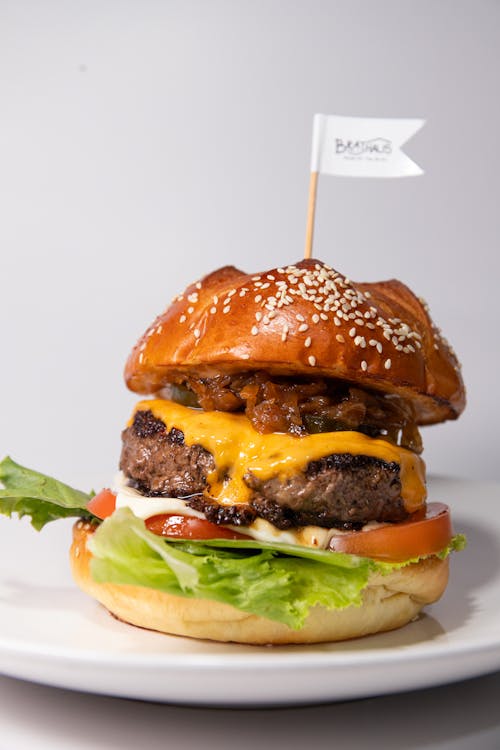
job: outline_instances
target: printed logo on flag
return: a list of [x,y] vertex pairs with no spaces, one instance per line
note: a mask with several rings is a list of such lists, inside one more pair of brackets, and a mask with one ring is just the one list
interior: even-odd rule
[[360,118],[317,114],[314,118],[313,141],[311,171],[326,174],[345,176],[380,177],[394,177],[411,176],[423,174],[423,170],[400,149],[424,124],[425,120],[408,119]]
[[385,158],[392,153],[392,142],[384,138],[377,138],[366,141],[357,140],[353,141],[348,139],[335,138],[335,148],[336,154],[343,154],[347,158]]

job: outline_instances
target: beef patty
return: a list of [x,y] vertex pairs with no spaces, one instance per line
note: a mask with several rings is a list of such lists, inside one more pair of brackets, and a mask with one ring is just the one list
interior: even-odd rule
[[169,429],[149,411],[137,411],[131,425],[122,433],[123,443],[120,466],[132,485],[147,496],[183,497],[190,506],[204,513],[208,520],[218,524],[249,525],[257,516],[266,519],[281,529],[312,524],[326,527],[357,528],[370,521],[400,521],[407,517],[401,497],[400,466],[396,463],[388,463],[376,458],[361,455],[341,454],[329,455],[310,463],[305,470],[283,480],[276,476],[266,480],[259,480],[249,471],[243,479],[252,492],[248,505],[222,506],[203,493],[208,489],[207,476],[215,467],[214,456],[199,445],[186,446],[182,431],[175,428]]

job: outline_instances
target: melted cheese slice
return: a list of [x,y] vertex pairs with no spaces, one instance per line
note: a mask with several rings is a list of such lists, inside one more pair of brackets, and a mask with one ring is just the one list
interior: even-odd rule
[[424,463],[416,454],[382,439],[375,439],[354,431],[347,431],[313,434],[299,437],[281,433],[260,434],[254,430],[250,422],[244,415],[217,411],[204,411],[183,406],[167,400],[155,399],[138,402],[134,411],[149,410],[170,429],[174,427],[182,431],[186,445],[200,445],[213,455],[216,469],[207,475],[208,495],[223,506],[249,502],[251,491],[242,479],[249,471],[259,479],[264,481],[277,476],[283,481],[306,468],[309,463],[331,454],[343,454],[362,455],[397,463],[400,467],[401,494],[406,510],[411,513],[424,505],[426,496]]

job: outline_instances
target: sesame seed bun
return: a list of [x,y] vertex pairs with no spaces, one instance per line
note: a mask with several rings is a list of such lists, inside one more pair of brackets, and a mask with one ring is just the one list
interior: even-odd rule
[[95,582],[90,575],[91,554],[87,547],[87,541],[96,528],[79,520],[74,526],[70,558],[73,577],[81,589],[102,604],[117,618],[127,623],[164,633],[212,640],[250,644],[274,644],[314,643],[344,640],[399,628],[413,620],[424,606],[438,600],[446,588],[448,577],[448,561],[433,556],[385,575],[373,574],[365,590],[361,607],[351,606],[342,610],[330,610],[320,607],[313,608],[302,630],[293,630],[282,624],[238,610],[228,605],[209,600],[174,596],[156,590],[134,586]]
[[322,262],[313,259],[254,275],[247,274],[233,267],[221,268],[192,285],[159,316],[133,349],[126,366],[125,377],[129,389],[142,394],[154,394],[183,374],[195,373],[198,377],[218,373],[262,369],[272,374],[342,379],[365,387],[396,394],[413,403],[418,424],[430,424],[458,417],[465,405],[465,391],[457,358],[431,319],[426,305],[398,280],[373,283],[354,283]]

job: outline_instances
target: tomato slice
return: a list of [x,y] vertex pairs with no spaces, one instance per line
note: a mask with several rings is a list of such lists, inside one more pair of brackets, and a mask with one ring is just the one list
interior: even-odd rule
[[333,535],[329,542],[329,549],[335,551],[358,555],[388,562],[403,562],[409,559],[422,556],[436,554],[447,546],[453,536],[449,507],[441,503],[428,503],[425,514],[419,511],[411,516],[408,520],[379,527],[371,530]]
[[146,527],[155,534],[162,536],[189,539],[241,539],[248,538],[247,536],[202,519],[191,516],[185,516],[174,514],[160,514],[149,518],[145,521]]
[[103,489],[87,503],[87,509],[92,513],[99,518],[104,519],[111,515],[114,511],[116,506],[116,496],[110,489]]

